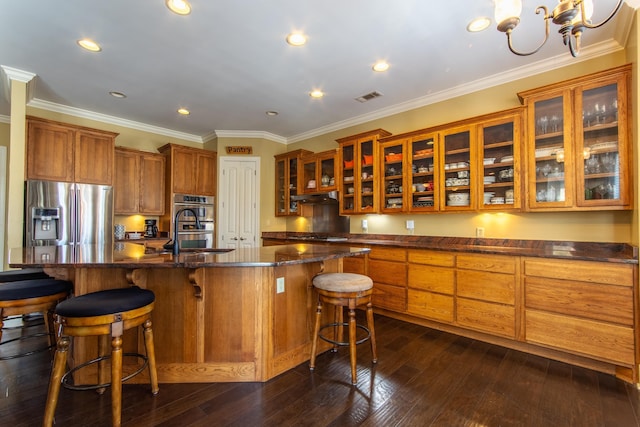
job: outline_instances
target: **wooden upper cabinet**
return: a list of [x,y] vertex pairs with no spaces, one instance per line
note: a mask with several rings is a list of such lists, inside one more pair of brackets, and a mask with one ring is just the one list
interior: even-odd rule
[[28,117],[27,132],[27,179],[72,182],[113,185],[114,161],[114,148],[116,133],[103,131],[70,125],[33,117]]
[[527,205],[528,210],[608,210],[632,208],[632,176],[629,114],[631,65],[619,67],[517,94],[527,108]]
[[167,144],[158,150],[167,157],[167,182],[172,193],[215,196],[217,187],[216,183],[217,153],[201,149],[193,148],[172,144]]
[[151,153],[144,153],[140,155],[140,206],[139,204],[140,213],[162,215],[165,211],[165,174],[166,160],[164,156]]
[[117,147],[115,151],[114,205],[114,214],[135,214],[162,215],[165,209],[164,200],[165,159],[164,155]]

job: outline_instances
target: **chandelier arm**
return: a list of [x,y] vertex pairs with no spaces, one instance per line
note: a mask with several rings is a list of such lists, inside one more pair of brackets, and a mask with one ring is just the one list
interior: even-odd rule
[[623,0],[618,0],[618,1],[612,13],[603,21],[597,24],[592,24],[584,19],[585,15],[585,11],[584,0],[580,0],[581,20],[582,20],[581,24],[587,28],[594,29],[599,27],[605,24],[611,20],[617,13],[621,7]]
[[581,32],[579,32],[573,35],[569,35],[568,43],[571,55],[576,58],[579,54],[580,46]]
[[506,32],[508,43],[508,47],[511,52],[519,56],[528,56],[537,53],[547,41],[549,36],[550,30],[550,23],[549,23],[551,16],[549,16],[547,6],[538,6],[536,9],[536,14],[541,14],[539,13],[544,12],[545,29],[545,36],[542,42],[535,50],[525,53],[517,51],[513,47],[511,34],[512,30],[510,29]]

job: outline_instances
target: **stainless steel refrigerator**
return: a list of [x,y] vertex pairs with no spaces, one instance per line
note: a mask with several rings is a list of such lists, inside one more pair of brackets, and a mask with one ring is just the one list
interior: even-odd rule
[[26,181],[25,192],[25,240],[24,245],[28,247],[37,246],[72,245],[94,243],[113,243],[113,190],[111,186],[47,181],[31,181]]

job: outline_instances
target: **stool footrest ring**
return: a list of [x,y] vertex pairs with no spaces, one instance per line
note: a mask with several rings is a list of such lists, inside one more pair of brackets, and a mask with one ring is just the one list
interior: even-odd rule
[[[0,356],[0,360],[8,360],[22,357],[46,351],[55,347],[55,343],[54,345],[49,345],[45,347],[14,355],[6,356]],[[37,333],[29,335],[11,339],[0,343],[0,347],[2,345],[8,344],[12,342],[33,338],[47,336],[52,336],[51,334],[42,332],[44,333]]]
[[[348,327],[350,325],[346,323],[333,323],[327,324],[321,327],[318,334],[319,338],[325,341],[335,345],[342,346],[348,346],[351,344],[347,341],[337,341],[329,338],[323,335],[322,331],[327,328],[340,326],[344,327]],[[355,344],[358,345],[363,343],[369,340],[371,336],[370,330],[363,325],[357,324],[356,327],[366,332],[366,336],[358,340],[356,340]]]
[[[78,391],[101,389],[105,388],[111,385],[111,383],[100,384],[78,385],[70,384],[68,380],[70,375],[82,368],[111,358],[111,355],[104,355],[106,356],[99,357],[83,363],[73,368],[63,375],[61,380],[62,386],[68,389]],[[139,353],[123,353],[123,357],[136,357],[141,359],[145,362],[136,371],[127,376],[122,378],[123,383],[142,372],[148,366],[148,357]]]

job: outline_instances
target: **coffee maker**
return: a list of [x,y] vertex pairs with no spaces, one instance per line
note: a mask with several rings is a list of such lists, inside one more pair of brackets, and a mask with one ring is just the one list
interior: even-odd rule
[[157,237],[158,233],[157,221],[149,219],[150,220],[145,220],[145,231],[144,236],[147,237]]

